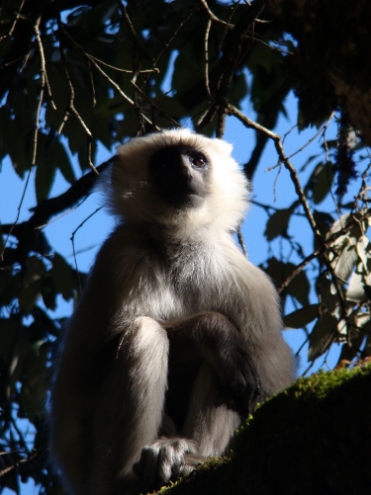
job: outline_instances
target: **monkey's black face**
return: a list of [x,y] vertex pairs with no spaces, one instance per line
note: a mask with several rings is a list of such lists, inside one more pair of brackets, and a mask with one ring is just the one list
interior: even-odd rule
[[193,148],[182,146],[170,146],[161,149],[154,154],[149,162],[150,179],[162,199],[172,206],[178,208],[187,207],[198,207],[203,201],[206,194],[206,186],[208,179],[210,169],[210,165],[209,161],[205,155],[199,151]]

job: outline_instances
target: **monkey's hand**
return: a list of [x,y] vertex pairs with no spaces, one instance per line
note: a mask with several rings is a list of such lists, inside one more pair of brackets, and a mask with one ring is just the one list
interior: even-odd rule
[[217,356],[220,366],[217,373],[221,386],[225,393],[228,405],[244,416],[252,412],[258,402],[263,400],[263,392],[260,383],[259,375],[257,367],[254,363],[252,353],[247,343],[242,335],[238,331],[238,334],[234,334],[234,338],[228,341],[220,348]]
[[179,478],[179,477],[192,471],[196,465],[202,463],[206,458],[198,454],[195,444],[190,440],[182,438],[160,438],[150,446],[143,447],[140,459],[133,467],[135,473],[140,479],[144,479],[153,483],[160,484]]
[[215,372],[224,391],[227,404],[242,415],[252,412],[257,402],[262,399],[262,392],[259,377],[259,371],[255,359],[255,349],[252,343],[247,340],[233,323],[221,313],[208,311],[200,314],[195,326],[196,340],[203,357]]

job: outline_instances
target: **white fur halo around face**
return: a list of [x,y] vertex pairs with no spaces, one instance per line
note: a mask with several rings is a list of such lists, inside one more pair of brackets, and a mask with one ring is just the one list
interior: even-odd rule
[[231,156],[232,146],[225,141],[218,139],[212,139],[183,128],[151,134],[143,137],[134,138],[117,148],[118,159],[112,168],[108,185],[108,203],[111,211],[129,221],[154,221],[159,220],[172,222],[174,212],[165,207],[153,192],[149,180],[148,162],[155,152],[165,147],[179,145],[197,149],[207,157],[211,166],[211,170],[207,196],[203,206],[185,212],[186,217],[191,221],[191,217],[197,216],[198,225],[202,224],[211,224],[224,230],[234,230],[241,221],[247,208],[248,182],[235,160]]

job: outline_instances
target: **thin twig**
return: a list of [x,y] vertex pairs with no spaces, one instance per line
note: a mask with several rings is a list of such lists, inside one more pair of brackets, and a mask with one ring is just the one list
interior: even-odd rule
[[285,155],[280,136],[261,125],[253,121],[246,116],[235,107],[230,104],[227,107],[228,112],[232,115],[236,116],[246,127],[252,128],[267,135],[271,139],[272,139],[280,161],[289,172],[292,181],[299,199],[303,207],[311,227],[316,237],[322,242],[322,237],[311,212],[307,201],[299,180],[296,170]]
[[[87,54],[83,47],[76,42],[68,33],[64,28],[62,24],[61,27],[64,33],[73,44],[78,48],[105,79],[113,86],[123,99],[129,103],[134,108],[136,108],[135,102],[131,98],[125,94],[117,83],[111,79],[108,75],[89,54]],[[162,130],[152,122],[147,116],[143,115],[143,118],[147,124],[148,124],[158,131]]]
[[35,128],[33,142],[33,148],[31,162],[31,166],[34,166],[36,162],[37,150],[37,142],[41,109],[44,97],[45,90],[46,84],[46,66],[43,48],[41,39],[39,31],[39,27],[41,20],[41,16],[36,22],[34,28],[36,39],[38,46],[41,61],[40,74],[40,88],[39,99],[36,111]]
[[81,295],[82,293],[82,284],[77,262],[75,246],[74,242],[75,236],[78,230],[91,218],[99,211],[103,208],[102,207],[98,207],[98,208],[84,219],[72,233],[70,239],[72,244],[73,254],[76,272],[77,274],[80,293]]
[[24,449],[28,456],[29,455],[31,454],[30,450],[27,445],[27,441],[25,440],[24,435],[20,429],[17,423],[13,417],[11,415],[10,421],[11,419],[12,426],[15,430],[17,433],[19,438],[18,441],[20,446]]
[[91,86],[92,90],[93,100],[92,105],[94,109],[95,107],[97,102],[96,98],[96,94],[94,80],[91,67],[90,61],[88,60],[89,73]]
[[162,115],[170,121],[173,125],[177,127],[181,127],[181,124],[174,119],[160,107],[156,104],[156,102],[147,95],[132,79],[131,83],[133,86],[148,103],[154,108]]
[[0,66],[0,71],[10,66],[11,65],[16,63],[25,58],[23,54],[15,59]]
[[209,97],[210,99],[211,97],[211,93],[209,81],[209,62],[208,47],[208,43],[209,37],[212,21],[213,20],[209,19],[206,27],[204,41],[204,50],[205,72],[205,84],[207,93]]
[[92,161],[92,152],[91,154],[92,143],[94,139],[92,134],[82,117],[76,108],[74,103],[75,101],[75,91],[69,72],[67,68],[67,64],[65,59],[63,50],[61,48],[60,52],[62,61],[64,66],[66,79],[70,90],[70,98],[67,110],[60,126],[58,130],[58,134],[60,135],[64,126],[67,121],[71,110],[77,118],[84,130],[87,135],[88,140],[87,153],[87,157],[89,166],[98,176],[99,173],[94,165]]
[[229,28],[234,28],[234,25],[224,21],[220,19],[212,12],[207,3],[206,0],[200,0],[201,3],[205,9],[209,16],[211,20],[212,20],[218,23],[225,25]]
[[[153,64],[153,68],[155,69],[157,64],[159,60],[165,52],[169,49],[170,45],[173,40],[177,35],[187,21],[193,16],[194,12],[200,8],[202,8],[198,6],[197,6],[192,9],[191,10],[188,16],[181,21],[177,28],[172,34],[168,40],[163,46],[156,58],[154,59]],[[142,87],[143,87],[147,84],[149,76],[147,76],[144,80]]]
[[16,218],[4,242],[0,257],[0,261],[4,262],[4,254],[7,244],[12,233],[19,220],[21,210],[33,170],[36,163],[37,149],[39,125],[41,109],[44,98],[45,86],[45,62],[44,53],[42,48],[42,44],[39,32],[39,28],[41,20],[39,16],[34,25],[34,30],[36,42],[37,42],[40,54],[40,88],[38,104],[36,108],[34,133],[32,142],[31,163],[30,169],[29,169],[21,197],[17,210]]
[[[101,65],[121,73],[133,74],[135,71],[126,69],[122,69],[115,66],[109,64],[86,52],[84,54],[88,55],[89,59],[93,59]],[[139,70],[137,72],[141,74],[150,73],[160,73],[159,69],[155,67],[151,68],[153,69]]]
[[128,28],[132,39],[137,48],[141,51],[145,53],[146,53],[147,57],[150,58],[148,54],[146,52],[138,36],[130,18],[128,14],[125,6],[121,0],[118,0],[117,3],[120,11],[124,20],[124,21]]
[[13,33],[16,25],[20,17],[21,12],[25,2],[25,0],[22,0],[20,7],[19,5],[19,10],[17,11],[11,27],[8,33],[0,37],[0,42],[12,36]]
[[5,475],[22,464],[26,463],[32,460],[37,457],[40,453],[39,451],[35,450],[30,454],[30,455],[17,461],[12,465],[7,467],[0,471],[0,477],[4,476]]
[[[96,69],[100,72],[103,77],[109,81],[109,82],[127,102],[135,108],[136,107],[135,102],[122,91],[118,84],[109,77],[108,74],[103,71],[95,61],[91,59],[92,64],[94,65]],[[150,120],[147,116],[143,115],[143,118],[145,121],[147,123],[158,131],[162,130]]]
[[332,112],[329,118],[320,128],[317,133],[308,140],[302,147],[298,149],[286,158],[289,160],[293,157],[298,154],[302,151],[308,146],[319,136],[325,133],[333,118],[335,112]]
[[275,51],[284,55],[291,55],[294,53],[292,52],[291,52],[286,49],[286,50],[273,46],[259,38],[253,35],[254,34],[250,35],[247,32],[246,37],[248,38],[255,42],[264,46],[268,48],[272,51]]
[[[87,125],[86,125],[84,121],[74,104],[75,96],[75,92],[73,84],[70,77],[69,72],[66,66],[65,67],[65,71],[66,79],[70,89],[70,94],[69,109],[74,113],[84,130],[88,137],[92,139],[93,137],[91,132]],[[59,128],[58,135],[59,133],[60,135],[61,131]]]
[[[365,220],[371,216],[371,210],[366,210],[366,212],[359,218],[354,217],[341,229],[331,235],[327,240],[322,243],[321,247],[317,249],[312,253],[305,258],[301,263],[297,265],[291,274],[283,281],[278,289],[277,289],[280,294],[289,284],[303,269],[307,264],[315,258],[325,253],[333,244],[337,239],[348,232],[353,229],[355,225]],[[334,274],[335,280],[340,278]]]
[[87,155],[89,167],[98,175],[99,175],[99,173],[94,165],[92,161],[92,145],[94,141],[92,137],[88,136],[88,140],[87,147],[88,148]]
[[279,135],[252,121],[236,108],[230,104],[226,107],[230,113],[235,116],[246,126],[262,132],[272,139],[280,161],[289,172],[290,176],[295,188],[296,193],[304,210],[315,237],[318,241],[320,246],[320,253],[328,269],[332,276],[332,280],[336,289],[341,305],[344,319],[346,316],[346,305],[343,293],[339,283],[339,280],[331,263],[327,256],[326,249],[324,246],[328,243],[325,243],[318,228],[310,209],[303,190],[301,186],[297,172],[285,154],[281,139]]
[[216,137],[222,139],[224,135],[225,131],[226,121],[227,114],[224,107],[221,108],[219,108],[216,129]]

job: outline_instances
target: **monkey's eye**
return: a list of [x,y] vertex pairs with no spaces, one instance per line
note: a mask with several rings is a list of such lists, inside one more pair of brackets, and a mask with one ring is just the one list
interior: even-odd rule
[[205,158],[201,155],[197,155],[190,158],[191,163],[196,167],[197,167],[201,168],[205,166],[207,162]]

